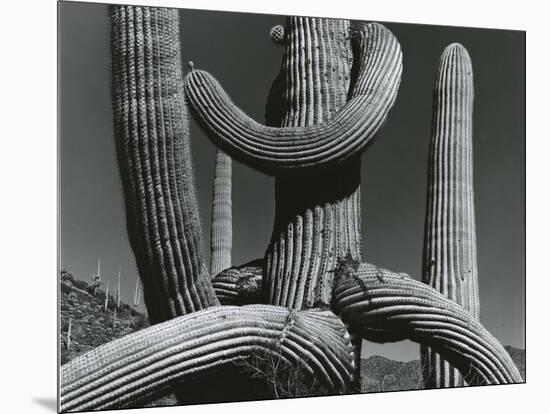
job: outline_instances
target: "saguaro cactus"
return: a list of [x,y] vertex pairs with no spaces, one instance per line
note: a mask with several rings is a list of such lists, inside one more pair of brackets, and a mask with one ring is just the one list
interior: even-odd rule
[[69,350],[71,346],[72,338],[72,318],[70,318],[66,336],[66,349]]
[[120,307],[121,295],[121,269],[119,266],[119,269],[117,277],[117,281],[116,300],[116,308],[118,308]]
[[211,286],[201,249],[202,239],[191,162],[187,114],[181,89],[182,83],[181,60],[177,10],[151,8],[113,7],[110,11],[112,34],[112,94],[118,159],[125,195],[128,233],[144,289],[144,298],[151,322],[158,322],[201,309],[218,303]]
[[170,381],[192,379],[201,374],[212,372],[223,366],[245,358],[253,352],[260,351],[282,357],[286,361],[298,364],[304,371],[317,376],[322,382],[335,389],[344,390],[354,358],[349,338],[341,321],[329,311],[293,311],[280,307],[260,305],[242,307],[225,306],[212,308],[167,321],[111,342],[91,351],[86,358],[77,358],[64,365],[62,371],[63,377],[61,395],[62,410],[86,410],[128,406],[146,398],[166,387]]
[[104,308],[104,312],[106,313],[108,309],[109,293],[109,281],[107,281],[107,283],[105,295]]
[[[350,32],[349,22],[290,17],[284,27],[272,31],[272,36],[285,47],[280,74],[273,85],[267,105],[267,127],[254,122],[233,104],[216,80],[204,71],[192,70],[180,85],[180,60],[177,13],[173,10],[112,6],[113,95],[119,164],[125,190],[129,234],[142,278],[147,310],[157,324],[107,344],[61,367],[61,410],[107,409],[135,405],[172,384],[184,395],[197,376],[217,375],[218,369],[261,353],[297,365],[308,375],[313,375],[332,392],[348,392],[358,383],[359,344],[362,338],[383,342],[409,338],[433,349],[457,367],[472,385],[522,381],[506,351],[468,311],[422,282],[361,262],[359,190],[359,156],[379,130],[395,100],[401,74],[401,50],[396,38],[382,24],[360,23]],[[185,119],[184,91],[199,121],[223,151],[255,168],[276,175],[276,216],[272,239],[262,260],[227,269],[210,283],[199,248],[200,232],[191,173],[191,164]],[[268,302],[247,306],[220,306],[213,293],[218,293],[223,303]]]
[[[358,53],[356,65],[357,75],[348,100],[353,58],[348,21],[290,17],[287,21],[284,36],[285,49],[280,73],[272,88],[267,107],[268,124],[280,124],[281,127],[259,125],[236,108],[214,78],[205,72],[194,69],[185,79],[185,89],[195,113],[219,145],[235,157],[264,171],[276,174],[276,216],[272,239],[266,254],[266,282],[264,286],[270,303],[294,308],[311,307],[330,303],[332,283],[330,270],[335,267],[337,258],[350,254],[357,260],[361,259],[360,202],[360,152],[371,140],[382,124],[395,99],[401,75],[401,52],[397,39],[384,27],[377,24],[359,25],[354,33]],[[317,166],[315,181],[307,170]]]
[[98,267],[97,272],[96,274],[92,274],[91,279],[91,284],[93,289],[92,293],[95,297],[97,290],[100,286],[102,282],[101,275],[101,267],[100,269],[101,263],[99,258],[98,260]]
[[232,162],[230,157],[222,151],[218,149],[216,155],[214,174],[212,209],[210,274],[214,276],[231,266],[232,232]]
[[[434,88],[434,110],[429,162],[427,212],[425,237],[423,281],[436,289],[448,298],[459,304],[476,318],[479,318],[479,302],[474,203],[472,153],[473,74],[469,54],[461,44],[451,44],[446,48],[441,57]],[[422,357],[425,385],[429,387],[449,387],[463,384],[460,373],[429,348],[422,348]]]
[[141,287],[139,279],[140,278],[136,278],[136,282],[134,291],[133,302],[134,307],[136,307],[140,304],[141,296]]

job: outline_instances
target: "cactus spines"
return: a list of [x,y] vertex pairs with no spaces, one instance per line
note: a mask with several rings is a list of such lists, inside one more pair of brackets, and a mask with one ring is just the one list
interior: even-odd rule
[[231,266],[232,230],[232,162],[230,157],[218,148],[216,154],[213,189],[212,212],[210,274],[214,276]]
[[221,367],[249,357],[252,351],[261,351],[295,364],[309,374],[313,374],[323,383],[340,392],[344,391],[351,377],[354,355],[350,340],[343,323],[331,311],[291,311],[285,308],[266,305],[252,305],[240,307],[226,306],[214,307],[160,323],[103,345],[89,352],[87,358],[77,358],[62,366],[61,411],[81,411],[125,407],[166,386],[169,382],[177,379],[184,391],[187,383],[198,375],[216,371]]
[[[357,77],[351,89],[350,97],[336,114],[319,123],[315,122],[316,114],[326,106],[336,108],[339,91],[320,88],[324,93],[315,97],[311,105],[303,106],[301,102],[310,98],[306,95],[296,94],[290,86],[286,88],[289,95],[286,99],[294,101],[298,108],[309,108],[303,112],[297,111],[292,114],[292,119],[282,120],[288,126],[276,127],[261,125],[246,115],[236,107],[217,81],[205,71],[195,70],[188,73],[184,81],[184,87],[194,113],[218,145],[234,158],[267,173],[280,174],[290,169],[302,169],[335,166],[360,154],[374,137],[384,122],[395,100],[400,81],[402,66],[400,46],[393,34],[382,25],[375,23],[359,25],[359,34],[356,39],[359,51]],[[291,69],[296,72],[288,76],[304,75],[313,88],[325,83],[334,84],[337,79],[344,85],[347,80],[337,78],[341,76],[340,67],[322,66],[308,77],[305,71],[319,63],[327,62],[324,55],[338,52],[343,48],[332,38],[315,38],[315,33],[329,33],[335,37],[334,28],[319,29],[324,24],[332,26],[342,23],[334,20],[321,20],[316,28],[314,19],[302,18],[290,18],[292,25],[303,25],[305,34],[302,38],[310,38],[316,45],[315,49],[303,43],[293,43],[292,27],[285,37],[285,42],[291,44],[290,49],[304,48],[309,55],[292,64]],[[335,48],[326,50],[322,48],[323,40],[329,40]],[[349,44],[349,30],[343,34],[348,37],[344,44]],[[299,61],[304,69],[298,69]],[[297,35],[295,42],[301,41]],[[305,61],[314,63],[304,65]]]
[[[473,97],[474,98],[472,65],[467,50],[461,45],[456,43],[448,46],[444,51],[441,57],[434,87],[433,120],[429,162],[427,211],[425,235],[423,281],[436,289],[448,298],[459,304],[476,318],[479,318],[479,302],[473,182],[472,129]],[[429,387],[451,387],[463,384],[460,373],[456,370],[438,354],[427,348],[422,348],[423,364],[426,368],[424,375],[425,385]]]
[[187,114],[181,84],[182,80],[178,12],[173,9],[121,6],[111,6],[108,11],[111,25],[112,88],[115,134],[119,168],[125,195],[128,233],[144,289],[144,299],[152,324],[217,304],[201,250],[202,238],[191,161]]
[[470,385],[513,383],[522,381],[521,376],[510,356],[504,348],[481,324],[478,319],[459,305],[420,281],[368,264],[360,264],[356,270],[350,269],[337,272],[334,293],[335,310],[349,324],[360,330],[364,338],[377,342],[392,342],[408,338],[434,349],[460,370]]

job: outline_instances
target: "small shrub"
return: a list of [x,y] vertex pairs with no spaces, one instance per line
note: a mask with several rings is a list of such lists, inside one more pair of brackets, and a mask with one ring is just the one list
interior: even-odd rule
[[310,375],[298,364],[292,364],[282,358],[279,352],[275,354],[265,351],[255,351],[250,358],[243,358],[235,364],[243,368],[243,372],[247,373],[253,378],[264,380],[270,389],[274,398],[290,398],[329,395],[332,392],[314,376]]

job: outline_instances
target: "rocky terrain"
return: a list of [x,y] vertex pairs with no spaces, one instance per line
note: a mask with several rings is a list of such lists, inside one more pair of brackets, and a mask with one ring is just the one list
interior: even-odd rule
[[[147,317],[129,305],[121,302],[117,309],[116,302],[116,296],[109,295],[107,310],[105,312],[105,292],[100,288],[96,289],[95,294],[93,289],[87,282],[76,279],[69,273],[62,271],[61,280],[60,304],[61,308],[60,317],[60,339],[61,365],[78,356],[102,344],[148,326]],[[71,327],[70,341],[68,338],[69,323]]]

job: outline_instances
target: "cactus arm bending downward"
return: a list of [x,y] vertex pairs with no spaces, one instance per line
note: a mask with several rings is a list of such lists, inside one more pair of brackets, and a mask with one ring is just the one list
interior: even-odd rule
[[496,384],[522,382],[521,375],[505,349],[481,324],[476,318],[460,306],[424,283],[414,280],[403,274],[397,274],[370,264],[360,264],[356,270],[352,269],[345,272],[337,272],[336,278],[337,282],[333,294],[335,310],[351,327],[359,330],[365,339],[381,342],[391,342],[405,339],[409,339],[431,347],[460,371],[469,385]]
[[185,77],[184,86],[188,100],[195,114],[217,144],[231,156],[261,171],[277,175],[289,169],[305,169],[318,166],[333,166],[361,152],[380,129],[395,101],[402,71],[402,56],[399,43],[390,31],[378,23],[359,24],[356,37],[359,49],[357,77],[351,91],[350,98],[344,107],[326,122],[302,127],[273,127],[262,125],[253,120],[236,107],[216,80],[205,71],[193,70]]
[[125,198],[128,234],[144,289],[144,297],[150,319],[154,323],[219,304],[213,291],[201,251],[202,237],[191,162],[187,113],[181,84],[182,80],[178,11],[171,9],[125,6],[109,6],[109,17],[111,29],[112,81],[112,98],[117,155]]
[[103,345],[64,365],[61,370],[61,411],[67,411],[118,408],[127,407],[162,390],[170,381],[179,380],[184,391],[186,380],[192,379],[195,375],[213,373],[216,369],[252,355],[256,352],[265,352],[299,366],[325,383],[337,392],[345,391],[351,379],[354,357],[349,335],[340,319],[329,311],[292,311],[285,308],[266,305],[253,305],[243,307],[219,306],[170,320]]
[[240,305],[266,303],[265,297],[262,290],[264,271],[264,259],[258,259],[242,265],[229,268],[216,275],[211,282],[219,300],[222,305]]

